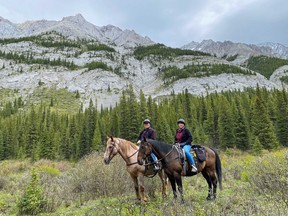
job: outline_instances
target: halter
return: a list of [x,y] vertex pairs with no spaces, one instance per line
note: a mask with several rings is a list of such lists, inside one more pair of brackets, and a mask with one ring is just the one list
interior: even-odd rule
[[[128,159],[135,155],[137,152],[138,154],[139,149],[131,155],[127,157],[124,157],[123,153],[122,152],[121,148],[119,148],[116,146],[116,142],[114,141],[115,142],[111,143],[112,148],[113,147],[111,151],[110,152],[109,157],[108,155],[109,161],[111,161],[110,157],[111,157],[113,149],[116,148],[117,151],[125,161],[126,162],[126,166],[128,166],[133,165],[138,163],[137,161],[132,163],[128,163],[127,160]],[[121,140],[118,142],[122,142]],[[117,145],[119,145],[118,143]]]

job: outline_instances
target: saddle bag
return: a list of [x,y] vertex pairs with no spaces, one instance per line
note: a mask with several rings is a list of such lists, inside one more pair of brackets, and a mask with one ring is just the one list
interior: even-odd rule
[[198,161],[201,162],[206,161],[205,149],[200,145],[192,145],[192,147],[194,150],[196,154]]

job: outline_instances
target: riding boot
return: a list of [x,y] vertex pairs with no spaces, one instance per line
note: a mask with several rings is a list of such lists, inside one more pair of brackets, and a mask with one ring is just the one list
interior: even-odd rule
[[161,169],[159,162],[155,162],[154,167],[154,171],[157,171]]
[[195,165],[191,165],[191,171],[196,173],[197,171],[197,167]]

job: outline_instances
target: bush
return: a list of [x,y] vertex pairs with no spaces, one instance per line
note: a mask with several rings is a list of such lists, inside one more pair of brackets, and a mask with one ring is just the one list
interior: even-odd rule
[[34,168],[32,171],[30,182],[27,186],[23,195],[20,200],[18,204],[19,212],[21,214],[36,215],[39,213],[43,212],[45,204],[42,188],[39,182],[39,178],[37,173],[36,172]]
[[254,187],[255,185],[255,189],[259,194],[263,195],[270,200],[272,198],[276,199],[280,202],[284,203],[288,208],[288,156],[287,158],[288,152],[277,152],[272,155],[264,155],[264,157],[260,158],[254,162],[253,166],[252,164],[253,169],[250,176],[251,183]]

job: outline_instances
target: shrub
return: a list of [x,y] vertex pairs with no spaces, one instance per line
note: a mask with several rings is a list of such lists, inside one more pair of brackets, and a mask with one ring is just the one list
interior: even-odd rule
[[18,204],[19,212],[21,215],[24,214],[36,215],[39,213],[43,212],[45,204],[42,188],[39,182],[39,178],[37,173],[36,172],[34,168],[32,171],[30,182],[27,186],[23,195],[20,199],[19,203]]
[[288,158],[284,155],[287,155],[287,152],[282,152],[280,157],[278,152],[272,155],[270,154],[256,160],[253,165],[252,164],[253,169],[250,176],[251,183],[254,187],[255,185],[255,189],[259,194],[263,195],[270,200],[272,197],[283,203],[288,207]]

